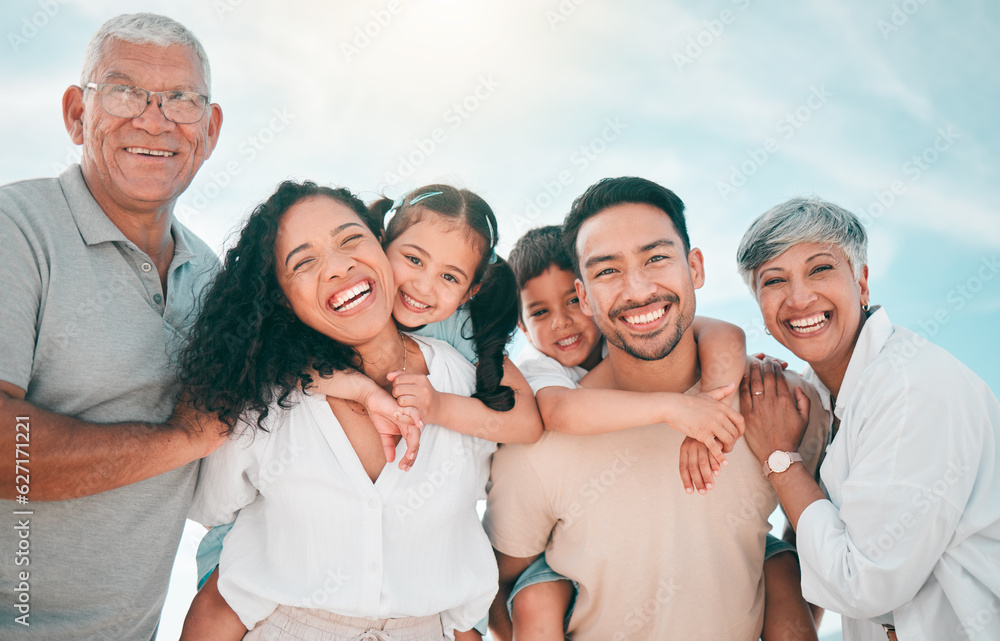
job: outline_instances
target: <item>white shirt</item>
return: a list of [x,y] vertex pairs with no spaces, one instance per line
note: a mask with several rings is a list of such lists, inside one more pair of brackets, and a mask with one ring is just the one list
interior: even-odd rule
[[[885,311],[878,309],[867,319],[855,346],[834,410],[841,423],[820,470],[829,500],[814,501],[799,517],[797,535],[804,598],[843,615],[844,641],[886,638],[881,626],[870,620],[891,615],[900,641],[969,639],[1000,640],[1000,404],[985,383],[952,355],[909,330],[891,324]],[[827,409],[830,404],[830,393],[810,369],[803,375],[817,388]]]
[[[541,389],[552,386],[574,389],[578,386],[579,381],[589,372],[581,366],[570,367],[564,366],[554,358],[543,353],[529,343],[522,350],[516,360],[516,365],[529,384],[535,395]],[[602,359],[608,356],[607,342],[602,339]]]
[[[428,424],[422,431],[420,451],[410,472],[400,471],[395,463],[388,463],[373,485],[324,397],[295,393],[289,400],[295,404],[289,411],[272,406],[266,421],[267,432],[246,429],[238,438],[229,440],[202,462],[191,518],[209,526],[237,521],[225,540],[220,563],[219,591],[250,630],[279,605],[322,609],[352,617],[393,618],[441,614],[444,631],[469,630],[486,615],[498,587],[497,563],[476,511],[477,500],[484,499],[491,457],[497,444]],[[439,391],[467,395],[474,391],[474,367],[449,345],[434,339],[415,337],[428,366],[430,383]],[[403,455],[406,445],[400,441],[396,460]]]

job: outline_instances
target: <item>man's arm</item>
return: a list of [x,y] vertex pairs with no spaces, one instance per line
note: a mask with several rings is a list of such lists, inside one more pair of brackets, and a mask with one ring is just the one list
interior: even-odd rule
[[490,609],[489,618],[489,627],[493,637],[499,641],[512,641],[513,635],[513,627],[507,606],[507,602],[518,578],[540,555],[526,558],[511,557],[494,549],[497,560],[499,573],[499,589]]
[[0,381],[0,442],[5,460],[20,462],[21,466],[5,465],[0,473],[0,499],[15,499],[26,475],[30,489],[27,499],[36,501],[63,500],[88,496],[141,481],[169,471],[209,454],[225,440],[225,426],[213,415],[198,412],[181,402],[166,424],[144,423],[94,424],[39,408],[24,400],[25,390],[8,382]]

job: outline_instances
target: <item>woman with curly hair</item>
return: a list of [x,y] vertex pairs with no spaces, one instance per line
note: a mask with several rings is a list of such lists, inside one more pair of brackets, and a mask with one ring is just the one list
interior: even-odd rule
[[375,420],[413,430],[403,415],[375,417],[362,403],[305,393],[313,371],[325,376],[336,370],[355,369],[388,388],[390,372],[420,373],[440,392],[469,395],[476,391],[474,367],[445,342],[400,333],[391,316],[395,292],[392,270],[376,236],[380,224],[349,191],[287,181],[251,215],[209,293],[181,365],[190,400],[200,410],[214,413],[231,428],[232,437],[202,464],[191,518],[209,526],[237,521],[225,540],[217,582],[219,592],[249,631],[245,639],[319,639],[382,638],[391,631],[392,639],[441,639],[471,629],[486,613],[497,588],[496,563],[474,506],[482,498],[495,443],[428,423],[422,431],[420,458],[404,455],[409,471],[386,465],[395,452],[385,450]]

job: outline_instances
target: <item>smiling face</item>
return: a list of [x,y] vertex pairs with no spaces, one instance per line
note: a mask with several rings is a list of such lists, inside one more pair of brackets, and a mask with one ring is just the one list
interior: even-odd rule
[[419,221],[413,223],[392,241],[386,249],[398,291],[393,302],[393,316],[400,325],[409,328],[416,328],[448,318],[472,295],[478,290],[478,286],[472,286],[472,280],[481,258],[480,248],[472,241],[465,228],[426,210]]
[[844,376],[862,322],[862,303],[868,303],[867,266],[863,266],[861,278],[856,280],[851,266],[842,250],[835,246],[817,243],[800,243],[757,268],[753,275],[757,292],[757,298],[766,326],[775,339],[809,364],[825,380],[827,374]]
[[576,244],[582,280],[577,286],[585,313],[592,315],[609,343],[636,358],[649,361],[662,359],[671,352],[691,326],[695,310],[694,290],[703,286],[704,276],[701,252],[694,248],[686,255],[682,241],[669,217],[659,209],[648,204],[626,203],[609,208],[586,220],[580,228]]
[[394,288],[390,265],[377,239],[352,209],[325,195],[305,198],[289,208],[281,219],[275,242],[275,267],[277,280],[295,315],[308,326],[343,344],[355,346],[373,338],[389,323]]
[[527,281],[521,290],[522,320],[519,325],[531,344],[544,354],[553,358],[566,367],[581,366],[589,370],[600,361],[600,334],[596,325],[581,308],[573,273],[553,265],[537,276]]
[[[83,145],[81,163],[85,179],[96,200],[106,212],[137,212],[154,211],[171,205],[187,187],[216,144],[222,119],[221,108],[213,104],[198,123],[182,125],[166,120],[159,108],[157,99],[153,98],[141,116],[131,119],[112,116],[102,109],[99,91],[71,87],[64,96],[64,118],[73,142]],[[208,94],[197,55],[189,48],[178,45],[163,47],[135,44],[113,39],[108,42],[90,81],[137,86],[150,91],[179,90]]]

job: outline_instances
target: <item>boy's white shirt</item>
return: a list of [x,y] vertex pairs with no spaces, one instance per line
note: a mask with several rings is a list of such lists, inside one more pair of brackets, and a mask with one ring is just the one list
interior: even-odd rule
[[[573,389],[577,387],[580,380],[587,374],[587,370],[579,366],[571,367],[564,366],[554,358],[543,353],[536,348],[532,344],[528,343],[518,356],[515,363],[529,384],[533,393],[537,394],[540,389],[553,386],[562,387]],[[603,344],[602,349],[602,359],[608,355],[607,342],[601,339]]]

